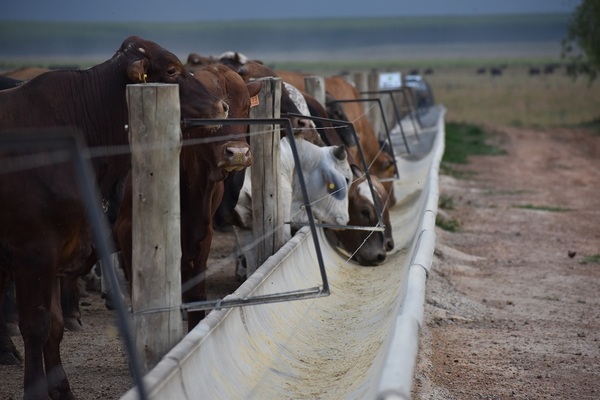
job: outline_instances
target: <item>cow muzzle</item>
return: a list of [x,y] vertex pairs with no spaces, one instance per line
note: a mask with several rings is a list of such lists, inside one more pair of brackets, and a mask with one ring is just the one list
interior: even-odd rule
[[250,149],[247,144],[240,144],[228,143],[222,147],[222,158],[218,165],[222,168],[229,172],[242,170],[252,164],[252,155]]

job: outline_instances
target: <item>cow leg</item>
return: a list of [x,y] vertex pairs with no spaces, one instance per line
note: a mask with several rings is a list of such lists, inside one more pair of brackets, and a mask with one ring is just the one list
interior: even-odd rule
[[[183,303],[186,303],[207,300],[205,284],[206,266],[206,262],[203,269],[200,268],[200,264],[197,260],[182,264],[182,297]],[[199,311],[189,311],[187,317],[188,327],[188,331],[191,331],[205,316],[205,310]]]
[[[14,275],[17,301],[19,313],[19,325],[25,349],[24,382],[24,400],[51,399],[48,395],[48,388],[44,368],[43,351],[50,337],[51,323],[50,309],[51,309],[53,285],[57,283],[56,275],[57,261],[50,256],[56,256],[52,249],[38,247],[37,251],[24,251],[18,254],[13,253]],[[47,242],[54,243],[51,239]]]
[[[10,330],[5,319],[4,313],[0,313],[0,365],[20,365],[22,361],[22,357],[16,348],[10,336]],[[4,306],[3,300],[7,294],[7,292],[9,281],[9,272],[0,270],[0,306]]]
[[71,331],[78,331],[82,330],[81,315],[79,304],[80,300],[79,277],[78,275],[68,275],[60,278],[60,300],[64,323],[65,328]]
[[18,329],[18,312],[16,302],[16,298],[14,284],[14,280],[9,276],[8,282],[4,291],[4,295],[0,299],[0,305],[1,312],[4,318],[7,325],[10,336],[20,336],[20,333]]
[[[50,314],[50,330],[48,339],[43,350],[48,392],[51,398],[65,400],[76,399],[71,391],[69,383],[65,372],[63,368],[60,353],[60,344],[62,340],[64,331],[64,322],[61,310],[61,289],[60,282],[63,280],[56,278],[53,287]],[[76,283],[77,285],[77,279],[70,279]]]
[[[129,302],[123,293],[129,293],[131,297],[131,278],[126,278],[125,272],[126,274],[127,267],[123,267],[124,261],[121,256],[121,252],[110,255],[119,286],[117,288],[113,288],[105,273],[101,271],[103,266],[101,260],[99,265],[101,273],[101,296],[104,300],[105,307],[109,310],[116,310],[119,297],[123,303]],[[129,271],[131,271],[131,267],[129,267]]]

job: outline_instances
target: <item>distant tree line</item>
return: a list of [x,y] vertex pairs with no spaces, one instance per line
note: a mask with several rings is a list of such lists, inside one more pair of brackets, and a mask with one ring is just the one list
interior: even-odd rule
[[590,84],[596,79],[600,70],[600,0],[583,0],[576,8],[569,23],[567,36],[562,43],[562,58],[567,61],[567,73],[574,78],[581,76],[588,76]]

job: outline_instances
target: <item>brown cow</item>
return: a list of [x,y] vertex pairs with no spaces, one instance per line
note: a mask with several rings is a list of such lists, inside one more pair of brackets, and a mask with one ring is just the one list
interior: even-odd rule
[[364,266],[375,266],[381,264],[386,258],[386,252],[392,250],[394,246],[392,235],[392,229],[388,210],[383,207],[387,194],[383,185],[376,177],[371,176],[375,198],[372,194],[364,173],[360,178],[355,179],[352,183],[349,190],[349,226],[376,227],[380,224],[379,212],[381,212],[381,221],[385,226],[385,231],[354,230],[350,229],[344,230],[325,230],[326,236],[332,245],[348,254],[351,259]]
[[[34,156],[40,167],[0,174],[0,293],[4,292],[9,274],[13,273],[19,314],[19,325],[25,348],[24,395],[25,399],[74,398],[60,358],[60,344],[64,330],[59,298],[58,277],[66,273],[66,266],[89,255],[92,245],[85,213],[86,207],[78,190],[71,163],[55,157],[48,146],[53,143],[52,136],[47,136],[49,140],[42,145],[33,143],[24,150],[7,150],[0,153],[0,161],[10,162],[13,156]],[[64,70],[47,72],[16,88],[0,91],[0,131],[45,130],[51,127],[71,127],[78,130],[89,147],[129,146],[125,126],[128,122],[126,86],[133,83],[158,82],[178,84],[182,118],[210,118],[226,116],[228,107],[223,101],[212,96],[201,83],[184,70],[182,63],[175,55],[154,43],[135,36],[126,39],[112,58],[101,64],[85,70]],[[126,155],[103,155],[92,160],[98,186],[103,197],[113,202],[112,209],[116,208],[115,190],[129,169],[130,157]],[[14,349],[6,332],[0,330],[0,344],[7,345],[0,350],[6,362]]]
[[193,74],[197,70],[209,65],[214,64],[219,62],[218,58],[211,56],[203,56],[197,53],[189,53],[186,64],[184,64],[184,68],[189,72]]
[[[216,137],[214,141],[197,144],[184,144],[180,157],[180,199],[181,221],[181,244],[182,248],[181,273],[184,303],[206,300],[205,280],[206,266],[213,235],[213,217],[223,195],[223,181],[230,171],[239,171],[251,165],[251,155],[249,146],[243,137],[247,132],[247,125],[225,125],[217,130],[203,127],[189,130],[183,139],[187,141]],[[228,99],[230,118],[248,118],[250,106],[250,98],[260,91],[262,83],[257,81],[246,84],[236,72],[221,64],[212,64],[196,70],[194,76],[216,97]],[[114,227],[115,235],[123,253],[126,276],[131,285],[132,229],[131,185],[129,181],[126,186],[123,206]],[[204,311],[188,313],[188,326],[190,330],[204,317]]]

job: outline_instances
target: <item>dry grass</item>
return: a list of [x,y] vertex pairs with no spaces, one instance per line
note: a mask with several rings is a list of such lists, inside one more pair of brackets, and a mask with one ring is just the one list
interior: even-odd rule
[[534,127],[576,125],[600,119],[600,81],[590,86],[586,79],[580,79],[575,81],[565,75],[563,69],[557,71],[553,74],[532,76],[528,72],[530,67],[523,65],[507,66],[501,76],[477,75],[475,66],[438,66],[435,70],[435,74],[427,77],[432,86],[437,102],[442,104],[448,109],[447,122],[468,122],[474,124],[489,124]]

